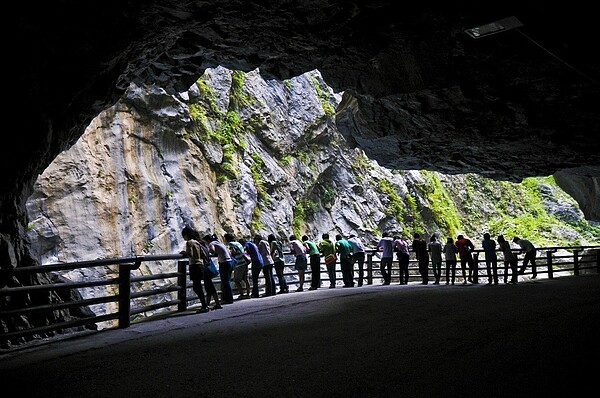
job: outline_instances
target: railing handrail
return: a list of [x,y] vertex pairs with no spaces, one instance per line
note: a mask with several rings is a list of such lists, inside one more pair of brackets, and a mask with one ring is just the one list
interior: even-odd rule
[[[11,275],[18,273],[38,273],[115,265],[119,265],[119,277],[115,277],[78,282],[43,284],[0,288],[0,296],[19,295],[43,291],[76,290],[81,288],[98,287],[113,285],[118,286],[119,293],[74,301],[64,301],[20,308],[9,308],[0,310],[0,315],[4,319],[21,315],[45,312],[77,307],[81,308],[96,304],[118,303],[119,312],[73,320],[0,334],[0,338],[13,339],[39,333],[55,332],[73,327],[80,327],[107,321],[118,321],[118,328],[130,327],[131,316],[177,305],[177,312],[186,310],[188,301],[195,300],[194,296],[188,298],[187,291],[192,287],[187,281],[187,257],[180,254],[162,254],[124,257],[22,267],[0,270]],[[538,274],[547,273],[548,278],[553,278],[556,272],[565,271],[578,275],[582,269],[594,269],[600,274],[600,245],[562,247],[556,246],[536,248],[539,254]],[[131,271],[137,269],[144,262],[166,261],[176,260],[177,271],[156,273],[150,276],[132,277]],[[374,265],[380,250],[366,247],[365,271],[367,284],[372,284],[377,269]],[[173,285],[167,285],[149,290],[131,292],[131,287],[142,281],[176,278],[177,282]],[[176,299],[166,298],[159,303],[133,308],[130,302],[136,298],[168,294],[174,292],[178,295]],[[475,283],[481,271],[486,270],[478,266],[484,262],[475,252]],[[595,260],[579,258],[587,248],[597,250]],[[573,249],[571,255],[554,255],[558,249]],[[410,276],[414,279],[421,277],[416,273],[417,268],[410,268],[414,273]],[[288,277],[298,275],[295,270],[284,275]],[[309,278],[304,283],[310,283],[310,271],[306,271]],[[286,251],[286,261],[292,254]],[[416,260],[411,259],[409,264],[416,264]],[[286,263],[286,267],[293,267],[292,263]],[[543,270],[545,258],[547,271]],[[353,269],[355,280],[357,268]],[[323,256],[319,265],[324,265]],[[0,348],[5,344],[0,339]],[[557,263],[556,259],[567,259]],[[321,266],[319,273],[325,273]],[[573,268],[564,268],[571,264]],[[520,248],[512,251],[521,252]],[[555,270],[559,264],[562,268]],[[321,281],[329,280],[321,277]],[[264,275],[260,279],[264,281]]]
[[[155,261],[176,260],[188,258],[184,255],[178,253],[176,254],[142,255],[104,259],[87,260],[71,262],[61,262],[49,263],[41,265],[33,266],[0,269],[0,273],[5,272],[35,272],[41,270],[44,272],[55,270],[64,270],[82,268],[91,268],[99,266],[103,266]],[[579,250],[596,249],[600,250],[600,245],[589,245],[585,246],[552,246],[536,247],[536,251],[551,251],[560,249],[567,250]],[[382,251],[376,248],[370,247],[365,249],[365,253],[379,253]],[[517,248],[512,248],[512,252],[519,252],[523,249]],[[472,252],[484,252],[484,249],[476,249]],[[293,255],[289,251],[283,253],[286,255]],[[500,248],[495,251],[501,253]]]

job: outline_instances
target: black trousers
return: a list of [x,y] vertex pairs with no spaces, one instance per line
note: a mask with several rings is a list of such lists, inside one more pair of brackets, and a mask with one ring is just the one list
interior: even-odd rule
[[276,275],[278,279],[280,290],[282,292],[288,291],[288,287],[287,282],[285,279],[284,274],[285,263],[281,261],[277,261],[279,262],[275,262],[274,268],[275,268]]
[[409,266],[410,258],[409,254],[403,253],[398,253],[399,270],[400,276],[400,284],[408,284],[409,278]]
[[393,260],[393,257],[384,257],[386,258],[381,258],[380,265],[380,271],[385,284],[390,284],[391,280],[391,268]]
[[320,264],[321,258],[320,254],[311,254],[310,257],[311,280],[311,287],[314,288],[318,288],[321,286],[320,275]]
[[358,264],[358,286],[363,286],[364,274],[365,252],[358,252],[353,254],[353,262],[357,264]]

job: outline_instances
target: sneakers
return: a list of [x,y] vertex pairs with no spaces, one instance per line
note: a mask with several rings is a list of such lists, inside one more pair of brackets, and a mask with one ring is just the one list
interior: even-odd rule
[[196,313],[206,313],[210,311],[210,309],[208,308],[202,308],[198,310],[197,309]]
[[317,290],[317,287],[310,287],[308,290],[312,291],[313,290]]
[[296,289],[296,292],[302,292],[304,289],[301,287],[300,287]]
[[222,309],[222,306],[218,304],[217,304],[213,306],[212,309],[213,310]]
[[249,299],[250,297],[250,296],[246,294],[242,294],[238,296],[237,300]]

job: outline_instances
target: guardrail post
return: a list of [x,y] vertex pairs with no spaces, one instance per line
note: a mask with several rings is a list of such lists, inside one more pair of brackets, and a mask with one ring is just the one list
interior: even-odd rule
[[577,249],[573,251],[574,261],[574,275],[579,275],[579,257],[578,259],[579,249],[578,251]]
[[131,281],[131,276],[130,272],[132,268],[130,264],[119,264],[119,283],[118,306],[118,328],[128,328],[130,325],[130,317],[131,303],[130,305],[131,295],[130,287]]
[[177,266],[178,272],[177,283],[178,287],[177,294],[178,303],[177,312],[183,312],[187,310],[187,277],[186,266],[188,263],[188,261],[178,261]]
[[372,253],[368,253],[367,256],[367,262],[366,260],[367,266],[367,283],[368,285],[372,285],[373,283],[373,265],[372,263],[373,255]]
[[474,268],[473,283],[477,284],[478,282],[479,261],[479,254],[478,252],[474,252],[473,255],[474,264]]
[[548,278],[551,279],[553,278],[553,267],[552,263],[553,263],[552,259],[552,255],[553,251],[547,251],[546,254],[547,260],[548,274]]

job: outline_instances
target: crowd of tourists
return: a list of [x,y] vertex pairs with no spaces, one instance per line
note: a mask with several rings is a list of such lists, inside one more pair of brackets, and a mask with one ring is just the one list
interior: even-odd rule
[[[227,232],[221,241],[214,233],[202,236],[193,228],[185,227],[182,231],[182,236],[186,242],[182,255],[188,256],[190,281],[201,305],[199,312],[220,309],[222,304],[234,304],[234,285],[238,300],[263,297],[289,293],[289,284],[284,275],[285,255],[294,256],[293,268],[297,271],[296,292],[304,292],[307,271],[311,277],[307,290],[316,290],[323,287],[321,281],[321,262],[325,262],[330,290],[337,287],[338,264],[342,276],[341,280],[343,288],[362,287],[366,279],[365,259],[367,251],[374,250],[380,254],[379,268],[384,285],[390,285],[392,278],[392,264],[396,258],[399,268],[399,285],[408,284],[411,251],[417,261],[421,284],[429,284],[431,268],[433,276],[433,284],[439,285],[445,275],[445,285],[454,285],[456,280],[456,269],[459,263],[462,274],[462,284],[477,283],[475,261],[473,254],[476,249],[472,241],[463,235],[447,238],[444,244],[433,234],[427,243],[417,232],[410,243],[404,236],[394,236],[390,233],[383,233],[374,249],[368,249],[356,234],[351,234],[347,239],[338,233],[333,239],[325,232],[318,241],[307,236],[290,235],[286,243],[273,234],[266,236],[257,234],[250,240],[240,239]],[[529,240],[515,237],[511,240],[520,247],[516,252],[501,234],[494,241],[488,233],[484,233],[481,245],[485,258],[488,284],[498,284],[501,275],[504,283],[515,284],[528,265],[532,266],[532,278],[536,278],[536,248]],[[505,271],[500,275],[497,252],[501,252]],[[260,296],[259,281],[261,274],[264,279],[264,294]],[[213,281],[218,276],[220,281],[221,293],[220,297]],[[524,253],[522,267],[518,267],[518,253]],[[213,299],[214,305],[208,308]],[[215,257],[218,266],[213,263]]]

